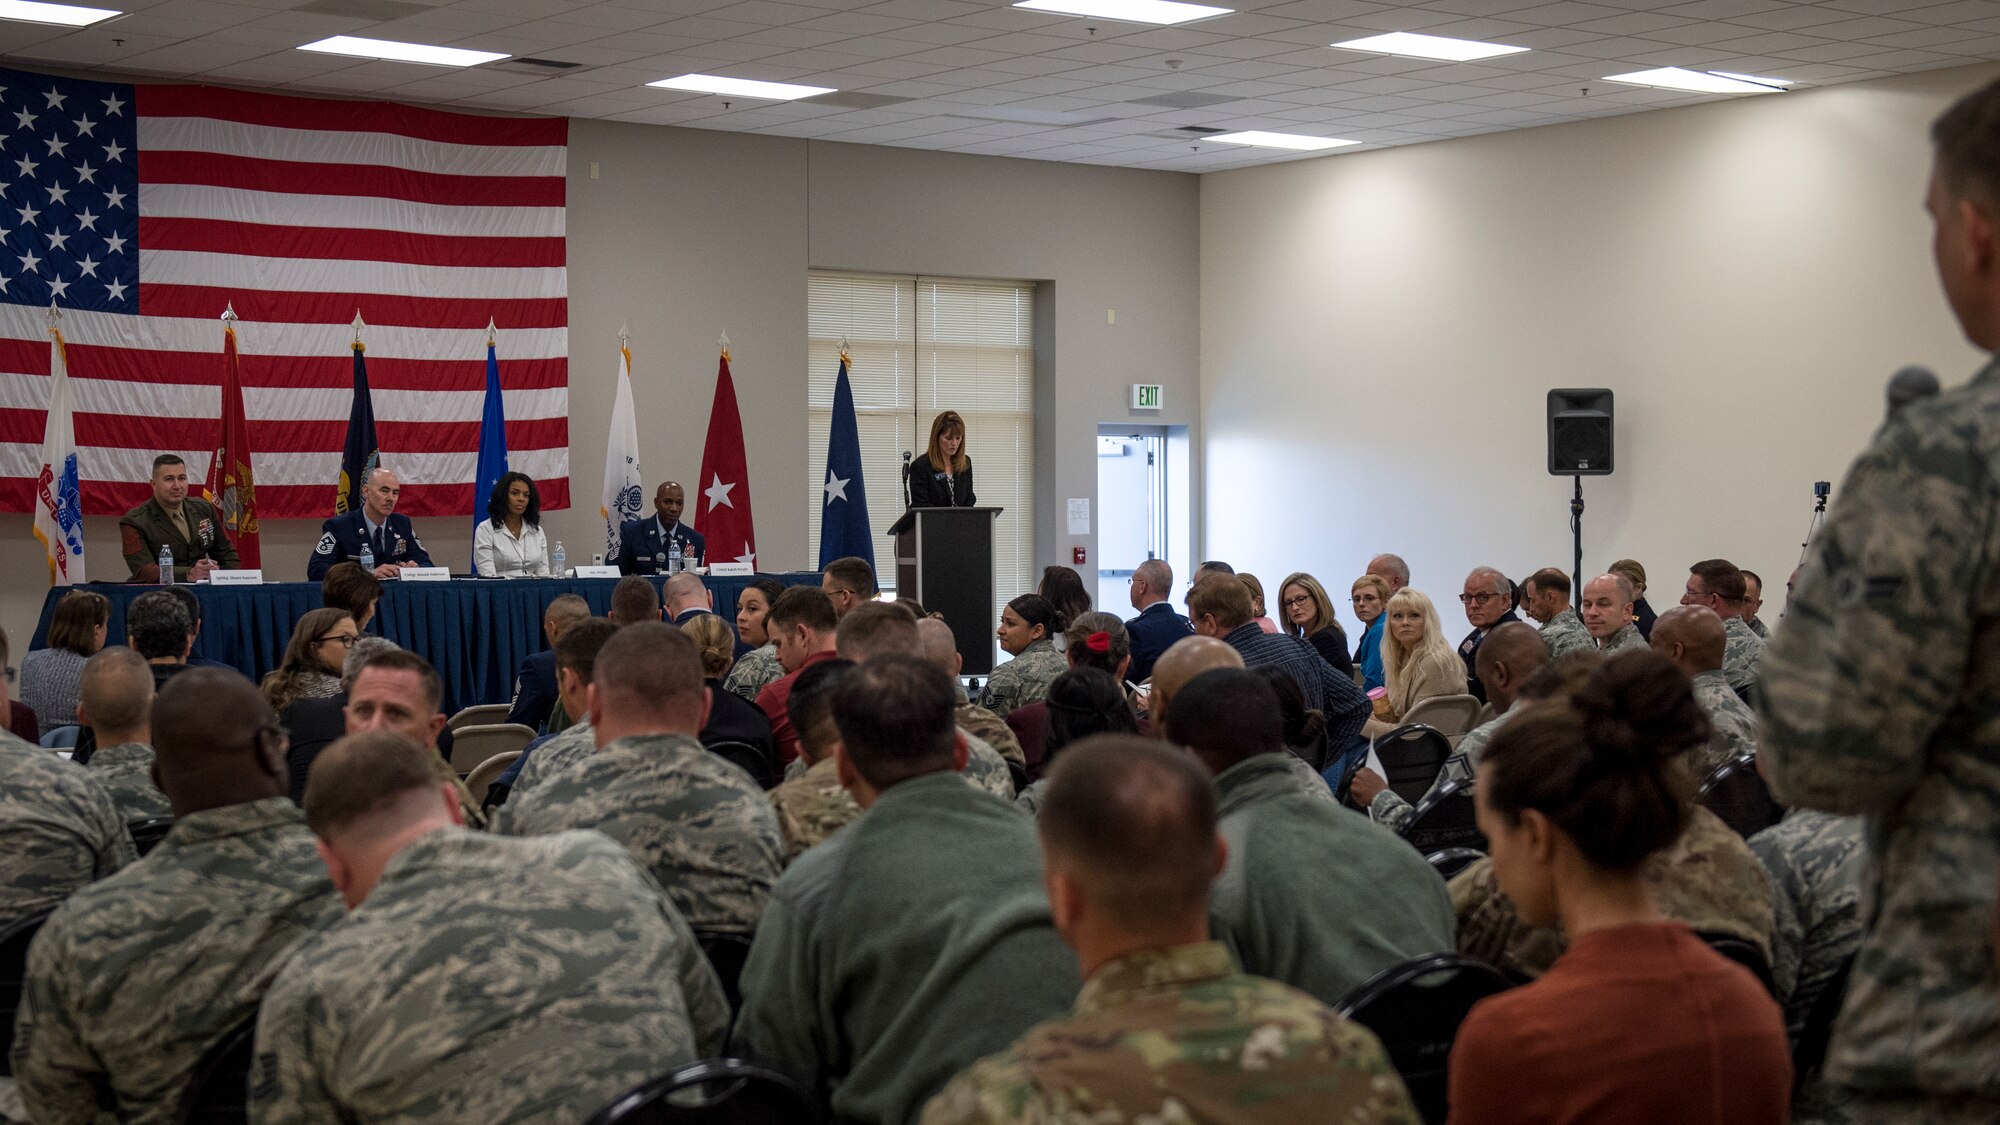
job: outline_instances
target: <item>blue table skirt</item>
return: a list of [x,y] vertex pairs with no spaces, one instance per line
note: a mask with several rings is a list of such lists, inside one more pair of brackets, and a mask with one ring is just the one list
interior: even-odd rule
[[[369,630],[427,658],[438,670],[444,685],[446,714],[473,704],[510,702],[516,673],[526,657],[547,647],[541,626],[544,609],[557,596],[574,592],[587,600],[594,614],[606,615],[616,579],[457,579],[447,582],[387,582]],[[256,680],[279,664],[298,618],[322,605],[320,584],[289,582],[249,586],[190,586],[203,605],[203,622],[193,655],[229,665]],[[143,584],[93,584],[85,587],[106,596],[113,604],[105,643],[124,644],[125,607],[135,598],[160,587]],[[738,595],[752,578],[705,578],[719,614],[733,626]],[[58,587],[49,591],[30,648],[43,648],[54,606],[70,588]],[[817,571],[763,575],[788,586],[820,583]]]

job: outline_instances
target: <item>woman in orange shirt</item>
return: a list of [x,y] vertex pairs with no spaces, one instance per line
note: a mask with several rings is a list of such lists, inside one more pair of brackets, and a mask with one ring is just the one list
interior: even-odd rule
[[1498,731],[1481,756],[1477,772],[1478,821],[1490,842],[1495,875],[1526,923],[1563,928],[1569,948],[1539,980],[1480,1002],[1462,1025],[1450,1061],[1451,1125],[1614,1123],[1618,1125],[1782,1125],[1788,1114],[1792,1072],[1780,1008],[1752,974],[1658,911],[1638,871],[1643,861],[1678,838],[1687,817],[1694,786],[1688,759],[1707,740],[1709,724],[1685,676],[1661,656],[1642,650],[1606,660],[1579,688],[1533,707]]

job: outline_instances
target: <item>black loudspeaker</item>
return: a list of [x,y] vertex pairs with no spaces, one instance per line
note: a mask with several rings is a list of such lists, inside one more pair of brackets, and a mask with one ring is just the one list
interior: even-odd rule
[[1590,388],[1586,389],[1553,389],[1547,393],[1548,468],[1551,475],[1609,475],[1613,470],[1613,393],[1609,389]]

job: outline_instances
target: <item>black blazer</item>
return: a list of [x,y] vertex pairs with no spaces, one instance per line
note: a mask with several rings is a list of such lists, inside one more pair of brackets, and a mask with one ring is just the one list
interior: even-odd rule
[[926,453],[915,457],[909,468],[910,507],[970,507],[976,504],[970,460],[965,470],[949,478],[934,468]]
[[759,707],[724,688],[720,681],[708,680],[707,685],[711,690],[711,709],[707,724],[697,737],[705,745],[728,741],[740,742],[750,745],[775,763],[777,761],[770,719]]

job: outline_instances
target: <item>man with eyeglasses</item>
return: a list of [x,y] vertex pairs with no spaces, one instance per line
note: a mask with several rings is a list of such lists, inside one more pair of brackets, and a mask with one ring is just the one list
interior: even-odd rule
[[1130,642],[1130,664],[1126,673],[1132,682],[1143,683],[1151,677],[1155,662],[1175,642],[1193,634],[1193,627],[1189,619],[1174,610],[1170,597],[1173,587],[1173,571],[1167,562],[1157,559],[1149,559],[1139,564],[1130,580],[1129,601],[1138,614],[1124,623]]
[[1726,644],[1722,671],[1731,688],[1741,695],[1758,679],[1757,667],[1764,645],[1763,639],[1755,634],[1742,619],[1746,588],[1742,571],[1726,559],[1707,559],[1692,565],[1681,604],[1706,606],[1715,612],[1724,623]]
[[1512,606],[1513,583],[1503,574],[1494,568],[1483,566],[1474,569],[1466,578],[1460,599],[1467,619],[1474,627],[1457,649],[1466,667],[1468,692],[1484,703],[1487,699],[1486,690],[1477,676],[1476,655],[1486,636],[1499,624],[1520,621]]

